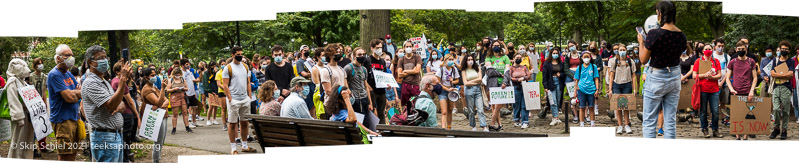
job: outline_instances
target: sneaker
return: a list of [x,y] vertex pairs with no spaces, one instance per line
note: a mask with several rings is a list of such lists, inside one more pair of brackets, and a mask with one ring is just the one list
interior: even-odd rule
[[522,126],[521,122],[515,122],[514,125],[515,126],[517,127]]
[[223,125],[222,129],[223,131],[227,131],[228,129],[229,128],[225,125]]
[[712,133],[712,136],[718,138],[722,138],[725,136],[723,135],[718,133],[718,130],[714,130]]
[[584,127],[584,122],[580,122],[579,125],[580,123],[580,127]]
[[623,127],[621,126],[617,126],[616,129],[616,134],[622,134],[623,130]]
[[786,140],[787,138],[787,129],[786,129],[782,130],[782,131],[780,135],[780,140]]
[[711,137],[708,132],[707,129],[702,129],[703,137],[706,138],[710,138]]
[[186,127],[186,131],[189,133],[193,133],[193,131],[190,127]]
[[632,131],[629,125],[625,126],[624,125],[624,130],[626,134],[632,134]]
[[197,126],[196,127],[193,122],[189,123],[188,129],[189,128],[196,128]]
[[559,121],[558,119],[552,119],[552,120],[549,125],[552,126],[556,125],[560,122]]
[[599,115],[599,111],[598,111],[597,107],[594,108],[595,114],[595,115]]
[[477,131],[477,129],[478,128],[474,127],[473,126],[472,131]]
[[193,122],[192,117],[192,115],[188,115],[188,122]]
[[235,143],[239,145],[241,145],[242,142],[240,138],[235,138]]
[[799,124],[799,120],[797,120],[796,123]]
[[198,123],[194,123],[196,127],[203,127],[202,123],[200,122],[196,122]]
[[579,121],[577,117],[575,117],[572,121],[573,124],[577,124]]
[[528,123],[523,123],[521,126],[522,129],[525,129],[529,127]]
[[774,131],[770,134],[769,139],[773,139],[777,138],[778,134],[782,133],[781,132],[780,129],[775,127],[773,130]]
[[457,108],[453,108],[452,113],[452,114],[456,114],[457,112]]
[[205,119],[203,117],[199,116],[198,116],[197,120],[201,121],[205,121]]
[[484,128],[483,131],[485,132],[489,132],[489,129],[488,128]]
[[657,133],[659,137],[660,136],[663,136],[664,133],[663,128],[659,128]]
[[594,127],[595,125],[594,121],[591,121],[590,124],[591,127]]
[[215,119],[212,124],[215,125],[219,125],[219,124]]
[[173,128],[172,133],[171,131],[171,135],[175,135],[176,133],[176,128]]
[[211,126],[212,125],[211,121],[206,121],[206,126]]
[[252,137],[248,135],[247,140],[248,144],[250,142],[252,142],[256,140]]

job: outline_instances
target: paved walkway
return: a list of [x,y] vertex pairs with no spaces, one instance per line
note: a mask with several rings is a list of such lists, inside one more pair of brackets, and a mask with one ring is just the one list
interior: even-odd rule
[[[182,119],[178,119],[176,135],[171,135],[172,120],[170,116],[168,120],[167,129],[168,134],[165,143],[175,145],[198,149],[210,151],[225,154],[230,154],[230,145],[227,132],[222,130],[222,119],[216,118],[220,125],[205,126],[206,121],[200,121],[203,125],[203,127],[199,127],[192,129],[194,133],[187,133],[184,126]],[[258,150],[260,154],[262,149],[257,142],[253,141],[248,143],[248,146]],[[243,151],[239,153],[246,154]],[[241,145],[237,148],[241,149]]]

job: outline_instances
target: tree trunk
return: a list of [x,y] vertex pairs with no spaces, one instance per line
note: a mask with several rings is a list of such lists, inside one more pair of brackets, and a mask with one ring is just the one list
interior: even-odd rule
[[579,28],[575,28],[574,31],[572,40],[574,40],[577,44],[578,47],[581,47],[582,43],[582,35],[583,37],[582,30]]
[[[112,30],[108,31],[107,32],[107,37],[109,48],[107,51],[107,57],[110,58],[109,61],[109,67],[110,67],[120,59],[119,54],[118,56],[119,49],[117,43],[116,31]],[[110,73],[111,77],[111,78],[115,77],[115,73]]]
[[[129,35],[130,31],[124,30],[122,30],[117,32],[117,40],[119,43],[119,48],[122,49],[130,49],[130,42]],[[130,52],[131,56],[131,58],[133,58],[132,56],[133,52]]]
[[374,39],[383,38],[388,34],[390,34],[390,27],[391,19],[390,21],[391,14],[390,10],[359,10],[360,15],[360,34],[359,43],[361,47],[365,48],[368,54],[371,54],[370,41]]

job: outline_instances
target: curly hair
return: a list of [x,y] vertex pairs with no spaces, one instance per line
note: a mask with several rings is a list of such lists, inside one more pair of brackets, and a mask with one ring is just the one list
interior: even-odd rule
[[274,100],[274,91],[276,87],[276,85],[274,81],[273,80],[269,80],[261,84],[261,85],[258,89],[258,96],[257,98],[263,102],[269,102],[273,100]]

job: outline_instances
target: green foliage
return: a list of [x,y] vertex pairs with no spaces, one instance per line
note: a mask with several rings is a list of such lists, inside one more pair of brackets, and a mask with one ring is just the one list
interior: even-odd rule
[[799,33],[796,29],[799,24],[799,17],[774,16],[754,15],[739,15],[724,15],[724,22],[730,22],[729,28],[727,28],[726,34],[723,38],[726,42],[726,48],[733,48],[741,36],[745,36],[749,38],[750,44],[750,50],[759,53],[763,53],[765,46],[769,45],[778,46],[778,43],[783,40],[790,40],[794,49],[799,42]]

